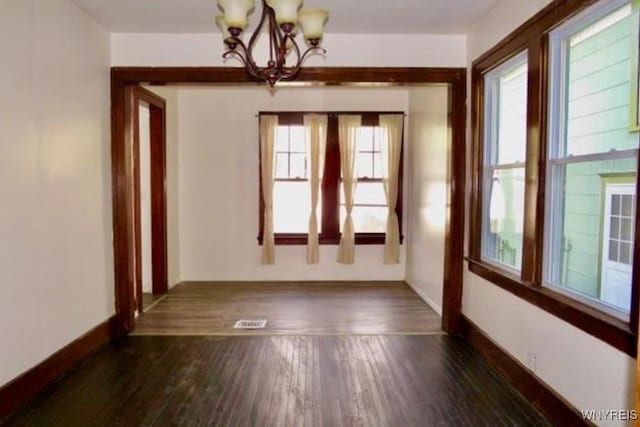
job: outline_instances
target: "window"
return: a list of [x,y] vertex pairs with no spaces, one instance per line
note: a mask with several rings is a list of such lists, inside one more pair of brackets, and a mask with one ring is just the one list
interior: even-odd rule
[[526,147],[527,65],[526,52],[523,52],[499,67],[487,73],[485,77],[485,142],[484,188],[488,188],[483,201],[482,222],[482,258],[514,272],[520,271],[522,257],[524,201],[524,171]]
[[[303,122],[304,112],[287,112],[283,113],[261,113],[278,115],[279,123],[276,136],[273,205],[275,244],[306,244],[310,210],[310,186],[308,176],[309,157]],[[349,112],[343,114],[361,114],[362,124],[357,133],[355,166],[358,173],[358,180],[354,197],[353,217],[356,234],[356,244],[384,244],[388,210],[383,182],[387,168],[385,131],[379,125],[379,114],[405,114],[401,112],[384,113],[372,112],[359,113]],[[342,189],[338,123],[339,112],[332,112],[328,114],[327,140],[318,211],[320,227],[320,244],[339,244],[345,213]],[[402,231],[402,160],[401,156],[398,184],[398,198],[396,209]],[[258,240],[262,241],[263,202],[260,196],[260,229]]]
[[[612,2],[612,6],[596,8],[565,23],[550,33],[551,67],[549,134],[549,158],[547,164],[547,192],[550,196],[546,211],[546,252],[544,281],[546,285],[568,292],[573,296],[623,318],[628,318],[631,294],[631,259],[633,220],[632,214],[633,192],[615,193],[619,185],[607,184],[607,177],[613,174],[626,174],[634,184],[637,165],[638,134],[629,130],[632,42],[631,27],[631,5],[627,2]],[[624,200],[624,217],[621,211],[620,200]]]
[[311,203],[310,186],[308,176],[308,150],[306,144],[304,127],[300,125],[284,125],[277,128],[275,143],[275,173],[273,199],[274,233],[306,233],[308,229],[308,223],[311,210]]
[[473,169],[470,216],[469,269],[474,273],[631,355],[637,352],[638,286],[640,273],[634,271],[634,260],[640,256],[636,245],[638,200],[638,149],[637,104],[638,12],[636,3],[629,0],[554,2],[473,63],[472,82]]
[[[371,233],[384,233],[386,229],[387,215],[388,211],[384,188],[383,179],[386,168],[387,158],[381,146],[386,139],[386,135],[382,127],[364,126],[359,129],[356,139],[356,155],[355,160],[358,180],[354,197],[354,206],[352,215],[356,232]],[[342,186],[340,186],[340,229],[342,230],[346,214]]]

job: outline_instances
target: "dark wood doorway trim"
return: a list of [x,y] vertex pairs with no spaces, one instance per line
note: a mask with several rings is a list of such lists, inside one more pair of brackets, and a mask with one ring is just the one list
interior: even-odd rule
[[[142,311],[142,283],[140,173],[139,105],[143,103],[149,106],[150,113],[151,233],[152,237],[151,248],[152,278],[153,294],[166,293],[168,289],[167,268],[166,193],[166,103],[164,99],[137,85],[122,86],[119,92],[112,87],[112,133],[116,126],[120,126],[122,139],[121,144],[112,144],[113,229],[116,283],[116,324],[118,333],[124,333],[131,330],[136,309]],[[115,108],[114,96],[119,103],[119,108]]]
[[[168,290],[167,253],[166,175],[166,100],[156,94],[142,87],[136,87],[134,91],[135,102],[137,106],[144,104],[149,107],[150,117],[150,151],[150,181],[151,243],[152,290],[153,295],[165,294]],[[140,136],[138,108],[134,108],[132,112],[132,122],[135,130],[133,142],[134,150],[134,199],[135,253],[136,295],[142,296],[142,251],[140,177]],[[139,312],[143,310],[142,297],[136,299],[136,306]]]
[[[256,81],[249,77],[241,67],[114,67],[111,71],[112,127],[112,148],[113,224],[116,312],[119,334],[125,334],[133,330],[134,322],[133,284],[134,280],[134,215],[133,196],[134,180],[132,151],[133,131],[130,121],[132,107],[137,105],[133,99],[140,83],[164,85],[171,84],[207,84],[211,85],[240,84],[257,85]],[[372,83],[393,86],[418,86],[422,84],[447,84],[449,89],[449,126],[450,134],[448,172],[448,193],[445,238],[445,256],[443,294],[443,330],[454,333],[460,332],[461,316],[465,195],[466,117],[466,68],[398,68],[310,67],[302,70],[296,81],[317,85],[346,85]]]

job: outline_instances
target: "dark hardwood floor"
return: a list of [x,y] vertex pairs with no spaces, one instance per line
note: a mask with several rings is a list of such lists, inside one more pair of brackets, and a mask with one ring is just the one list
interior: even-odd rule
[[46,390],[6,421],[6,425],[62,426],[309,426],[548,426],[539,413],[462,341],[445,335],[405,336],[367,336],[265,336],[243,337],[189,336],[135,336],[120,339],[85,360],[80,366]]
[[[134,335],[277,335],[338,334],[420,334],[441,332],[441,318],[404,282],[187,282],[172,288],[169,293],[136,319]],[[233,328],[234,323],[241,319],[267,319],[267,327],[259,330],[242,330]]]

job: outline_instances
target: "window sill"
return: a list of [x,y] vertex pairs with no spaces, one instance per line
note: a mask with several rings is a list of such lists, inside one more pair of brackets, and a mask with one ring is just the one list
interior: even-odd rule
[[636,341],[636,336],[631,329],[629,324],[617,318],[548,288],[524,283],[489,264],[467,257],[468,266],[470,271],[507,291],[549,313],[569,323],[587,333],[605,342],[632,357],[636,357],[637,352]]
[[[307,245],[307,233],[278,233],[274,235],[275,245]],[[355,238],[355,245],[385,245],[385,233],[356,233]],[[338,245],[340,241],[340,235],[321,235],[319,237],[319,245]],[[257,238],[259,243],[261,246],[263,242],[262,235]],[[402,245],[404,239],[402,235],[400,238],[400,242]]]

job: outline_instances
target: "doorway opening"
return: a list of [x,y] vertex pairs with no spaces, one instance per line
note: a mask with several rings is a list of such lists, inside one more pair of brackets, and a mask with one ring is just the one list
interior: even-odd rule
[[137,86],[131,92],[130,125],[131,123],[133,190],[133,234],[134,298],[134,311],[138,314],[168,291],[167,257],[166,182],[166,100],[147,89]]
[[[444,260],[438,266],[443,269],[442,292],[442,329],[448,332],[457,332],[460,327],[461,314],[463,243],[458,237],[464,228],[465,128],[466,71],[462,69],[414,68],[307,68],[302,71],[297,80],[303,86],[350,86],[361,87],[365,85],[374,87],[413,86],[440,84],[445,89],[447,109],[445,113],[446,121],[442,128],[448,137],[442,148],[447,153],[446,170],[441,199],[446,202],[439,218],[429,214],[430,219],[442,219],[438,223],[444,236]],[[256,85],[240,68],[212,67],[189,68],[185,67],[157,68],[115,67],[112,71],[112,139],[114,195],[114,238],[116,293],[116,308],[119,330],[124,334],[132,332],[135,326],[132,309],[135,303],[132,287],[136,265],[132,258],[133,206],[129,206],[132,177],[129,174],[131,136],[129,130],[132,106],[138,106],[131,101],[139,84],[158,85]]]

